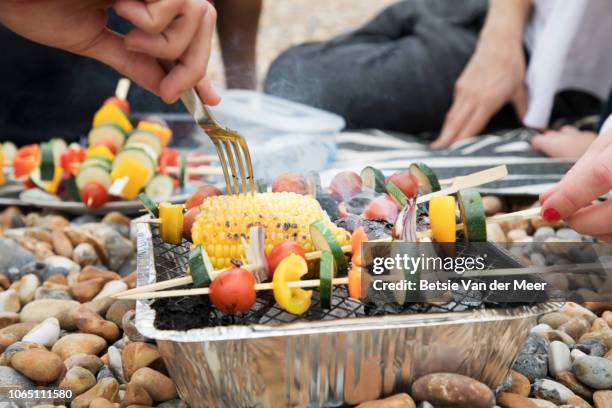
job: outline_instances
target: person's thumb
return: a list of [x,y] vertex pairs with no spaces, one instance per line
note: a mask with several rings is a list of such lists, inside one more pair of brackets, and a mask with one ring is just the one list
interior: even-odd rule
[[522,83],[518,88],[513,97],[511,101],[514,108],[519,119],[522,121],[527,113],[528,107],[528,94],[526,86]]

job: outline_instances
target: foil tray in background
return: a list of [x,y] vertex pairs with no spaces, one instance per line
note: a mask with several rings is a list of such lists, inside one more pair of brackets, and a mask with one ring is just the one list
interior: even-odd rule
[[[222,326],[184,331],[155,329],[155,310],[150,307],[150,301],[139,301],[136,310],[136,325],[141,334],[155,340],[182,398],[193,407],[329,407],[355,404],[409,390],[412,381],[431,372],[455,372],[473,377],[493,387],[503,382],[530,329],[541,314],[558,309],[560,304],[551,303],[502,309],[482,309],[461,312],[390,315],[383,316],[300,322],[276,325],[255,324]],[[173,264],[181,269],[186,263],[186,248],[177,246],[175,251],[160,251],[148,224],[137,224],[138,250],[138,286],[156,282],[159,270]]]

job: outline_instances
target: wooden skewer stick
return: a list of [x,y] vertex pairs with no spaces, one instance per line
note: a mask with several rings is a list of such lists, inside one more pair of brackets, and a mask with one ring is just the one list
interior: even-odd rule
[[118,82],[116,87],[115,94],[116,97],[121,100],[126,100],[128,95],[131,84],[130,80],[126,78],[121,78]]
[[[186,174],[201,175],[212,175],[216,176],[219,175],[223,175],[223,171],[221,167],[210,166],[206,166],[202,165],[197,167],[185,167]],[[166,167],[166,171],[178,174],[181,170],[177,167]]]
[[[209,288],[197,288],[195,289],[190,289],[155,292],[150,292],[127,294],[120,294],[115,298],[120,299],[132,299],[136,300],[141,299],[164,298],[175,297],[201,295],[207,295],[211,292]],[[293,288],[314,288],[320,286],[320,279],[313,279],[311,280],[293,281],[287,283],[287,286]],[[260,283],[255,285],[255,290],[257,291],[273,289],[273,283]],[[332,285],[341,285],[348,284],[348,277],[343,278],[336,278],[332,280]]]

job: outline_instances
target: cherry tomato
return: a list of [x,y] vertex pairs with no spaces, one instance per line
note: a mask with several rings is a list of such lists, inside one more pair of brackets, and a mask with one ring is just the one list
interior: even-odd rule
[[178,167],[179,153],[177,149],[164,148],[159,158],[159,172],[166,174],[167,167]]
[[370,203],[366,208],[363,213],[363,217],[367,219],[383,219],[390,223],[394,223],[398,216],[400,210],[395,202],[391,197],[386,194],[384,194],[371,201]]
[[109,98],[105,101],[105,105],[106,103],[110,103],[115,105],[122,111],[127,114],[131,113],[130,112],[130,106],[128,101],[120,99],[115,96]]
[[280,262],[292,253],[306,259],[305,252],[301,245],[296,242],[292,241],[286,241],[275,246],[271,251],[267,257],[268,264],[270,272],[270,277],[273,277],[274,272]]
[[362,191],[362,179],[357,173],[349,171],[345,171],[337,174],[332,180],[329,187],[331,194],[340,201],[348,201],[348,200]]
[[183,223],[183,237],[189,241],[193,240],[192,239],[191,232],[192,226],[196,218],[201,212],[199,205],[190,209],[184,214]]
[[40,149],[39,145],[35,144],[30,144],[22,147],[18,150],[13,158],[13,166],[14,176],[18,178],[29,175],[29,173],[37,167],[40,159]]
[[84,160],[85,156],[85,149],[81,148],[69,148],[64,151],[60,157],[60,164],[63,170],[66,175],[77,175],[79,168],[79,164]]
[[418,192],[418,181],[415,175],[408,171],[405,171],[396,173],[389,177],[388,182],[391,182],[402,191],[407,198],[412,198],[416,196]]
[[221,195],[222,193],[220,190],[213,186],[209,185],[205,185],[198,188],[195,192],[190,195],[185,204],[187,209],[190,209],[194,207],[200,206],[205,199],[209,197]]
[[310,187],[308,182],[303,174],[297,173],[287,173],[276,178],[272,185],[272,192],[296,192],[294,193],[305,195],[310,193]]
[[84,203],[90,208],[99,208],[103,206],[108,200],[108,193],[106,189],[100,183],[93,182],[84,186],[80,191],[80,197],[83,203]]
[[233,314],[246,312],[252,307],[256,300],[255,281],[252,273],[242,268],[236,267],[225,271],[218,275],[212,282],[210,286],[210,298],[213,304],[217,309],[226,314]]

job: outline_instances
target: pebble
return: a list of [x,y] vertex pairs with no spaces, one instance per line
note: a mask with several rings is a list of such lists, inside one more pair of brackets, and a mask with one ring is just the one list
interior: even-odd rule
[[[140,385],[145,389],[154,401],[165,401],[173,399],[177,397],[177,392],[175,384],[173,380],[157,371],[147,367],[144,367],[137,370],[132,376],[130,381]],[[414,384],[413,387],[413,395],[418,399],[433,401],[428,398],[419,398],[414,391]],[[492,399],[492,393],[486,386],[482,385],[490,394]],[[475,383],[476,381],[467,377],[464,377]],[[474,408],[479,408],[481,405],[473,405]]]
[[570,389],[559,383],[548,379],[539,379],[534,382],[533,387],[533,393],[536,397],[550,401],[556,404],[565,404],[570,397],[574,394]]
[[593,408],[590,404],[580,397],[576,395],[574,395],[567,400],[567,405],[572,407],[587,408]]
[[7,275],[3,274],[0,274],[0,289],[4,289],[5,290],[9,288],[11,283],[11,282]]
[[574,348],[570,353],[571,359],[572,357],[572,362],[581,357],[586,356],[587,356],[587,354],[579,350]]
[[72,258],[75,262],[83,267],[88,265],[92,265],[98,263],[98,256],[95,249],[91,244],[87,243],[81,243],[74,248],[73,254]]
[[71,390],[75,396],[84,393],[96,384],[96,379],[94,375],[91,371],[83,367],[77,366],[73,366],[68,369],[63,379],[59,384],[59,388],[62,389]]
[[566,386],[576,394],[587,399],[592,399],[593,391],[588,387],[578,381],[574,374],[568,371],[564,371],[556,375],[556,379],[562,384]]
[[16,243],[13,240],[0,237],[0,274],[7,274],[10,268],[20,268],[26,264],[36,260],[32,253]]
[[517,242],[522,240],[528,237],[527,233],[525,230],[521,229],[513,229],[508,232],[507,235],[508,240],[512,242]]
[[571,336],[575,340],[577,340],[589,330],[590,326],[589,322],[582,318],[575,317],[558,327],[558,330],[562,331],[566,333]]
[[501,243],[506,243],[507,239],[505,234],[503,230],[499,224],[487,223],[486,227],[487,233],[487,239],[492,242]]
[[94,266],[87,266],[78,274],[78,282],[96,278],[102,278],[105,283],[112,280],[117,280],[121,279],[120,275],[115,272],[110,271],[101,269]]
[[135,310],[131,310],[124,314],[122,321],[122,326],[124,331],[124,335],[128,337],[129,341],[138,342],[146,341],[146,338],[140,334],[135,325]]
[[579,350],[588,355],[599,357],[603,357],[608,350],[604,343],[600,340],[594,339],[588,339],[580,341],[573,346],[573,349]]
[[111,343],[118,339],[121,334],[119,329],[115,323],[104,320],[101,316],[85,306],[80,306],[73,314],[74,321],[78,329],[83,333],[88,333],[97,335],[103,338],[107,341]]
[[536,230],[533,236],[535,242],[545,242],[548,238],[556,236],[555,235],[555,231],[552,227],[548,226],[542,226]]
[[587,333],[580,338],[580,342],[582,343],[588,340],[596,340],[602,342],[607,349],[612,349],[612,331],[605,332],[591,332]]
[[67,300],[49,299],[43,299],[39,300],[35,300],[24,306],[20,313],[22,322],[41,322],[51,317],[58,318],[61,328],[69,329],[69,322],[66,320],[67,316],[66,312],[79,306],[79,302]]
[[104,248],[108,254],[108,265],[111,270],[119,271],[124,262],[134,255],[135,251],[134,245],[132,241],[123,237],[120,233],[111,228],[105,228],[100,231],[101,238],[104,244]]
[[[155,408],[189,408],[189,406],[183,401],[179,399],[172,399],[174,400],[167,401],[156,406],[158,407]],[[427,405],[429,406],[421,407],[419,405],[419,408],[426,408],[431,407],[431,404]]]
[[528,399],[533,403],[539,408],[557,408],[557,405],[549,401],[541,399],[532,398]]
[[97,294],[101,291],[104,286],[105,282],[102,278],[96,278],[78,282],[71,286],[70,290],[73,297],[81,303],[88,302],[95,298]]
[[587,356],[578,359],[573,363],[571,369],[575,376],[583,383],[595,389],[600,390],[612,389],[612,361],[606,359],[601,357]]
[[19,312],[21,305],[17,292],[13,289],[9,289],[0,293],[0,312]]
[[33,300],[36,289],[40,286],[40,281],[38,277],[34,274],[28,274],[24,276],[17,282],[14,285],[17,291],[21,304],[25,304]]
[[109,378],[105,378],[101,380],[93,387],[73,400],[71,406],[73,408],[89,408],[91,402],[97,398],[103,398],[112,401],[116,398],[119,390],[119,385],[115,379]]
[[35,348],[16,353],[12,357],[10,361],[11,366],[29,378],[38,383],[47,384],[57,379],[63,371],[63,365],[62,361],[56,354],[46,350]]
[[114,302],[108,310],[105,316],[107,320],[111,321],[116,324],[119,328],[123,329],[123,324],[122,320],[124,315],[131,310],[135,310],[135,306],[136,304],[135,300],[120,299]]
[[549,363],[549,371],[552,376],[556,376],[558,373],[569,370],[571,366],[570,350],[568,346],[564,343],[559,341],[554,341],[550,343],[548,363]]
[[[612,311],[605,311],[602,315],[602,317],[607,323],[609,327],[612,327]],[[611,284],[610,292],[612,292],[612,277],[610,280],[609,278],[610,286]]]
[[510,373],[512,379],[511,386],[507,391],[510,393],[517,394],[524,397],[528,397],[531,390],[531,386],[530,382],[528,378],[522,374],[512,369]]
[[537,408],[537,406],[526,397],[521,395],[510,393],[502,393],[496,397],[496,404],[502,408]]
[[[141,386],[135,383],[128,383],[125,390],[125,395],[121,402],[121,407],[124,408],[128,407],[130,405],[139,405],[150,406],[154,403],[150,396],[145,389]],[[408,405],[406,405],[406,408],[411,407]],[[414,408],[414,404],[413,402],[412,408]]]
[[[472,378],[457,374],[445,373],[436,373],[427,375],[416,380],[412,386],[412,396],[417,400],[427,400],[435,406],[442,405],[451,405],[458,408],[489,408],[493,405],[494,397],[492,391],[485,385]],[[151,370],[146,368],[142,368],[134,374],[135,378],[141,370]]]
[[20,318],[19,314],[15,312],[0,312],[0,329],[1,329],[19,322]]
[[123,370],[122,361],[122,355],[121,350],[114,346],[110,346],[107,351],[109,360],[109,366],[114,376],[121,384],[125,384],[126,382]]
[[47,347],[51,347],[59,339],[60,331],[60,324],[56,317],[51,317],[46,319],[41,323],[36,326],[25,335],[22,340],[28,342],[38,343]]
[[[90,402],[89,407],[90,408],[114,408],[116,407],[113,403],[108,400],[104,398],[98,397],[100,398],[96,398]],[[134,408],[136,407],[132,407],[130,408]]]
[[13,368],[5,366],[0,366],[0,388],[9,387],[19,387],[23,389],[36,389],[36,384]]
[[530,333],[527,338],[522,350],[518,356],[514,364],[513,369],[527,377],[531,383],[532,382],[539,378],[542,378],[546,376],[548,371],[548,353],[549,345],[546,339],[537,334]]
[[558,312],[553,312],[545,315],[540,318],[539,323],[548,324],[551,328],[556,329],[560,326],[572,319],[568,315]]
[[550,341],[560,341],[564,343],[569,346],[573,346],[576,342],[571,336],[566,333],[559,330],[552,330],[542,334],[544,336]]
[[127,284],[120,280],[113,280],[115,281],[110,281],[105,284],[101,292],[97,294],[97,295],[94,299],[98,299],[110,296],[117,293],[127,290]]
[[535,252],[530,255],[530,260],[532,264],[533,265],[542,267],[547,265],[546,257],[542,254],[537,252]]
[[66,257],[62,256],[52,256],[46,259],[45,258],[45,263],[49,265],[52,268],[59,268],[60,270],[64,270],[68,271],[68,273],[72,272],[76,272],[78,273],[81,269],[79,265],[70,259]]
[[593,322],[591,326],[591,331],[607,331],[611,329],[605,319],[601,318],[596,318]]
[[7,347],[4,351],[2,355],[0,355],[0,365],[9,365],[12,357],[16,353],[36,348],[39,349],[45,349],[44,346],[34,343],[25,342],[21,341],[17,341]]
[[612,391],[597,391],[596,393],[595,391],[593,398],[595,405],[596,408],[612,408]]
[[482,201],[485,212],[487,216],[491,216],[496,214],[502,211],[503,204],[500,198],[496,196],[482,196]]
[[547,324],[542,323],[533,327],[530,331],[530,333],[541,334],[545,333],[551,330],[553,330],[552,327]]
[[101,360],[98,356],[91,354],[79,353],[71,356],[64,361],[64,366],[65,364],[67,371],[74,367],[79,367],[84,368],[88,370],[95,376],[103,364]]
[[427,401],[423,401],[416,407],[419,408],[436,408],[432,405]]
[[126,345],[123,350],[123,372],[127,380],[130,381],[133,374],[135,372],[141,368],[146,367],[153,363],[155,361],[161,358],[161,356],[156,346],[142,342],[133,342]]
[[59,256],[63,256],[67,258],[72,258],[73,252],[73,246],[66,234],[61,231],[52,231],[52,237],[53,241],[52,244],[54,252]]
[[77,333],[69,334],[59,339],[53,346],[52,351],[56,353],[64,360],[73,355],[82,353],[89,354],[94,354],[96,355],[103,351],[106,347],[106,342],[103,338],[93,334]]
[[581,317],[591,323],[597,318],[597,315],[588,309],[573,302],[568,302],[562,307],[561,311],[569,316],[576,317]]
[[581,241],[582,239],[582,235],[570,228],[561,228],[556,231],[556,237],[562,239],[569,241]]
[[107,364],[103,364],[96,376],[98,382],[99,381],[104,378],[115,378],[110,368]]

